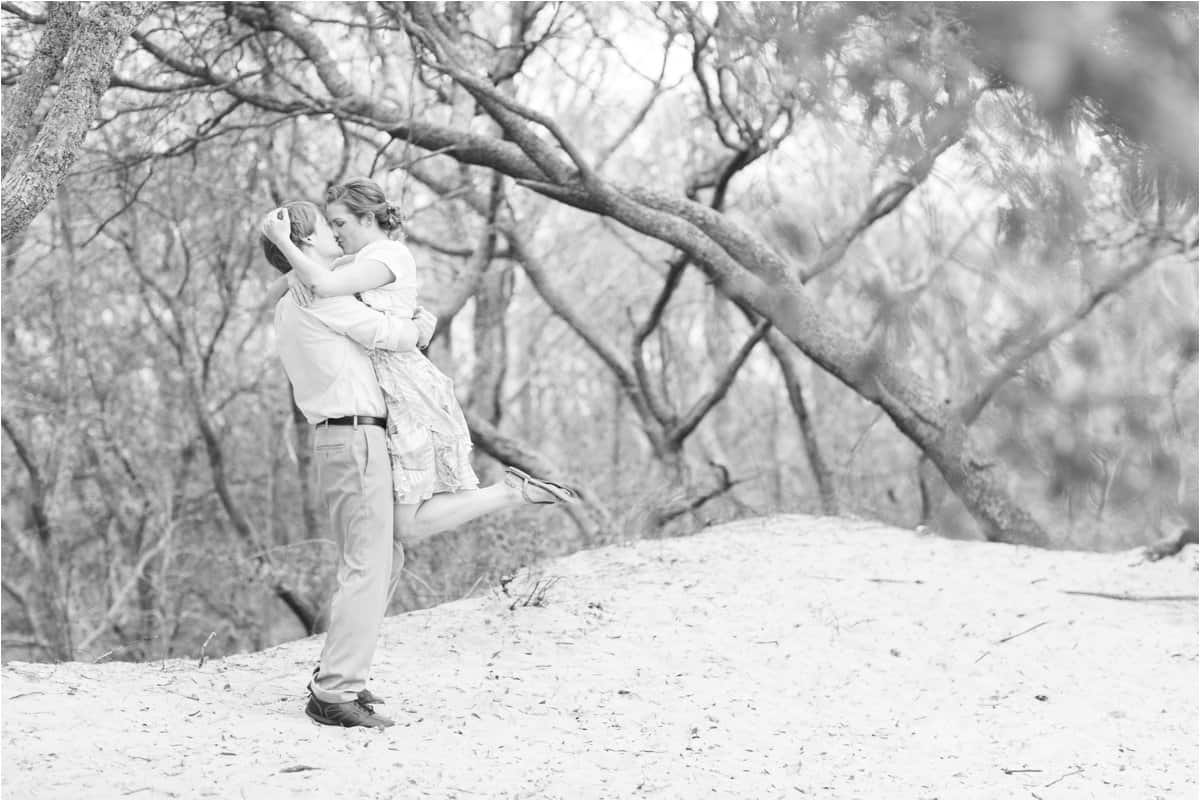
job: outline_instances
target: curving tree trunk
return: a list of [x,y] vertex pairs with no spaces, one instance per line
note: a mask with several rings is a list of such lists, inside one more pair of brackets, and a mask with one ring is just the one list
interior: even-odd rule
[[[30,66],[19,81],[14,99],[4,110],[3,136],[2,239],[5,243],[22,233],[54,196],[56,188],[66,177],[98,112],[100,99],[108,87],[118,50],[141,20],[158,4],[151,2],[100,2],[83,5],[77,3],[49,4],[46,27]],[[35,119],[36,109],[57,73],[58,90],[42,120]]]

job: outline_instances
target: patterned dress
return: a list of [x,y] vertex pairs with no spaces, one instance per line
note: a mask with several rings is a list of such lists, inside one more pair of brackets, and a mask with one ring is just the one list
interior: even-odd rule
[[[471,442],[467,423],[455,395],[452,381],[419,351],[399,352],[371,349],[370,356],[388,409],[387,436],[395,503],[414,504],[440,493],[478,488],[479,481],[470,463]],[[356,259],[381,261],[391,270],[396,280],[382,287],[361,292],[360,299],[374,308],[409,320],[416,308],[419,285],[415,264],[408,249],[399,242],[385,241],[366,245],[356,255]]]

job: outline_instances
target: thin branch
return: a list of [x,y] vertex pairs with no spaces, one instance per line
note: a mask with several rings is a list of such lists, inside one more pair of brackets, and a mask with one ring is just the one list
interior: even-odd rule
[[240,78],[218,74],[206,65],[190,63],[173,55],[169,50],[156,44],[145,34],[135,31],[131,35],[141,48],[160,62],[176,71],[203,81],[208,85],[226,92],[243,101],[263,109],[287,114],[299,111],[306,111],[315,113],[327,111],[295,102],[287,103],[277,100],[273,95],[249,92],[239,86]]
[[755,326],[750,335],[730,361],[711,390],[695,402],[683,418],[671,431],[669,435],[670,440],[680,444],[686,439],[705,417],[727,394],[741,368],[755,347],[763,338],[771,328],[771,322],[763,317]]
[[[241,21],[266,29],[273,29],[281,33],[298,47],[311,63],[322,83],[338,108],[352,114],[374,118],[379,109],[353,90],[352,83],[339,71],[337,62],[311,26],[299,25],[292,15],[293,9],[291,3],[264,3],[268,23],[264,25],[256,13],[257,9],[240,4],[232,4],[233,13]],[[380,122],[386,123],[386,119],[380,118]]]
[[125,88],[150,94],[173,94],[187,92],[210,85],[207,81],[199,78],[175,84],[165,85],[156,85],[121,76],[115,73],[110,80],[110,87]]
[[620,147],[637,129],[642,124],[657,101],[663,94],[663,84],[670,55],[673,38],[671,34],[664,46],[663,57],[658,76],[653,82],[649,93],[645,101],[638,110],[630,119],[624,130],[619,133],[608,146],[601,151],[596,160],[595,170],[602,170],[604,166]]
[[420,26],[407,18],[403,19],[404,26],[428,44],[440,55],[439,62],[430,66],[449,75],[482,105],[515,143],[556,183],[563,183],[570,177],[565,165],[550,148],[523,123],[533,122],[549,131],[576,168],[585,185],[591,186],[597,183],[597,176],[572,141],[553,119],[507,96],[491,83],[474,75],[464,66],[464,62],[445,36],[434,31],[436,24],[427,5],[422,3],[408,3],[412,18],[422,21]]
[[82,640],[77,647],[77,651],[85,651],[105,632],[115,619],[129,596],[143,577],[143,573],[150,561],[166,547],[174,531],[174,525],[168,525],[166,531],[152,547],[143,553],[134,567],[130,576],[124,585],[118,592],[100,622]]
[[111,214],[101,221],[94,232],[79,246],[84,248],[103,232],[109,224],[119,217],[123,216],[139,199],[140,193],[154,175],[154,164],[152,161],[145,177],[134,186],[127,199]]
[[591,349],[612,371],[635,404],[645,407],[636,381],[628,366],[624,364],[618,351],[603,338],[599,329],[593,326],[589,319],[572,305],[549,281],[548,272],[541,262],[531,251],[508,214],[501,217],[497,224],[508,241],[514,256],[521,265],[535,288],[546,303]]
[[686,253],[680,252],[669,264],[666,278],[650,311],[641,324],[635,327],[631,343],[631,361],[639,384],[643,389],[647,408],[662,425],[668,425],[674,416],[667,402],[650,379],[646,366],[644,352],[644,344],[649,336],[660,323],[669,300],[679,286],[682,277],[690,260]]
[[6,2],[0,2],[0,10],[11,13],[25,21],[34,24],[45,24],[48,16],[36,14],[27,10],[13,2]]
[[944,136],[900,177],[875,194],[853,224],[836,236],[806,273],[803,280],[807,282],[839,263],[853,242],[874,224],[897,209],[910,194],[928,178],[937,159],[961,139],[968,113],[979,95],[975,95],[965,107],[954,112],[947,110],[941,113],[958,115],[953,125]]
[[999,390],[1020,371],[1031,358],[1045,349],[1058,338],[1082,321],[1108,297],[1119,291],[1135,278],[1156,264],[1158,252],[1157,242],[1152,242],[1141,257],[1133,264],[1119,271],[1111,278],[1102,284],[1078,305],[1075,310],[1024,343],[986,380],[975,394],[960,406],[958,413],[965,425],[971,425],[979,416]]
[[1090,591],[1060,590],[1060,592],[1071,595],[1097,597],[1106,599],[1137,602],[1174,601],[1197,601],[1200,597],[1195,594],[1154,595],[1121,594]]
[[[800,428],[811,470],[817,485],[823,513],[827,515],[838,515],[839,503],[833,478],[822,453],[804,397],[802,383],[791,355],[792,345],[776,330],[767,332],[766,340],[784,379],[785,387],[793,413]],[[749,308],[739,304],[748,319],[753,319],[753,312]]]
[[1005,643],[1018,637],[1031,632],[1049,623],[1051,621],[1043,621],[1026,629],[998,640],[995,644],[997,645]]
[[51,527],[45,504],[47,488],[44,478],[27,445],[17,434],[8,416],[0,414],[0,425],[11,441],[19,459],[26,469],[29,476],[31,493],[30,508],[34,521],[35,530],[43,544],[49,544],[51,537]]
[[738,484],[743,483],[748,479],[732,480],[728,470],[725,466],[713,462],[713,466],[721,474],[717,485],[709,491],[695,498],[685,499],[664,509],[658,511],[655,517],[655,524],[660,527],[684,514],[694,511],[710,501],[729,491]]

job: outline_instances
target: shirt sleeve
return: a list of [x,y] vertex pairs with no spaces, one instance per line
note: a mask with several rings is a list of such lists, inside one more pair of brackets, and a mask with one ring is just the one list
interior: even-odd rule
[[304,310],[330,329],[352,339],[364,348],[397,351],[415,350],[417,331],[411,320],[403,320],[376,310],[352,298],[340,296],[318,299]]
[[390,241],[369,245],[358,256],[364,261],[372,260],[380,262],[391,272],[395,280],[402,283],[413,280],[416,270],[415,262],[409,249],[401,243]]

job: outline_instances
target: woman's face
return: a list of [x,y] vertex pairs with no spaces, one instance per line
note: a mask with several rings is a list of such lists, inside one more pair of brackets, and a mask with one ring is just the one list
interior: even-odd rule
[[377,227],[369,216],[358,217],[343,203],[335,201],[329,204],[326,209],[326,216],[331,227],[335,238],[345,253],[355,253],[367,244],[377,238]]

